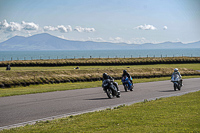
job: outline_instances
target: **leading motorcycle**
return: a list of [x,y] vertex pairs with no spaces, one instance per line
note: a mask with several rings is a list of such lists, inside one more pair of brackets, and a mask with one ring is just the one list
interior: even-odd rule
[[[103,81],[102,85],[103,89],[106,93],[109,99],[110,97],[110,99],[116,96],[118,98],[120,98],[120,92],[110,79],[107,79]],[[114,83],[117,85],[117,82]]]
[[174,85],[173,84],[174,88],[174,91],[176,91],[176,89],[181,90],[182,84],[181,85],[181,80],[178,74],[174,74],[176,75],[172,75],[171,79],[171,83],[172,81]]

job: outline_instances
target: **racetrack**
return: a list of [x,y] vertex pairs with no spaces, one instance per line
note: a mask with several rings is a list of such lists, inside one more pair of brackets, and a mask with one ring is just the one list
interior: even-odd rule
[[144,101],[144,99],[151,100],[162,97],[166,97],[180,95],[190,92],[192,92],[200,90],[200,78],[195,78],[191,79],[184,79],[183,82],[184,86],[182,87],[181,91],[173,91],[173,84],[169,81],[161,81],[155,82],[141,83],[135,84],[134,91],[132,92],[125,92],[122,85],[119,86],[121,93],[121,98],[108,99],[106,93],[104,93],[101,87],[75,90],[60,91],[54,92],[24,95],[7,97],[0,97],[0,129],[8,128],[28,124],[34,123],[35,121],[52,119],[77,114],[114,107],[119,105],[126,104],[128,105],[137,102]]

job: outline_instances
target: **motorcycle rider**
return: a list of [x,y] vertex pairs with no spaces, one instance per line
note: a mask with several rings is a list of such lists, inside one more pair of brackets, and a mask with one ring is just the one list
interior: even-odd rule
[[114,82],[114,78],[113,78],[106,73],[103,73],[103,81],[107,79],[110,79],[111,83],[112,81],[114,86],[115,85],[117,89],[118,94],[120,92],[118,86],[116,82]]
[[182,87],[183,86],[182,81],[182,77],[179,71],[178,72],[178,68],[175,68],[173,73],[172,74],[171,79],[174,75],[178,75],[180,79],[180,83]]
[[132,90],[131,88],[132,84],[133,84],[132,79],[129,73],[125,70],[123,70],[122,78],[123,77],[128,77],[129,81],[128,79],[128,84],[129,88],[127,89]]

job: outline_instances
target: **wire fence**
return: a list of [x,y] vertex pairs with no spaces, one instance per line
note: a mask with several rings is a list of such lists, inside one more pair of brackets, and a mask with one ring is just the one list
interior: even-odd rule
[[0,58],[0,61],[7,61],[22,60],[44,60],[59,59],[83,59],[98,58],[100,59],[103,58],[101,59],[106,58],[157,58],[172,57],[199,57],[197,56],[193,56],[193,54],[189,55],[183,55],[185,54],[179,55],[163,55],[161,54],[160,56],[156,55],[145,55],[147,56],[141,55],[135,56],[131,55],[117,56],[118,55],[114,56],[80,56],[82,57],[78,56],[55,56],[57,57],[53,56],[54,57],[49,56],[45,56],[31,57],[30,56],[24,57],[10,57]]

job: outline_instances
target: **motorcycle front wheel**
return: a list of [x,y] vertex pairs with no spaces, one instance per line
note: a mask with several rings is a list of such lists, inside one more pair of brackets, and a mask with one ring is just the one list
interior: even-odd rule
[[106,95],[107,93],[108,98],[111,98],[109,99],[113,98],[112,91],[110,88],[106,90]]
[[174,91],[176,91],[177,86],[174,82]]
[[128,85],[124,84],[125,93],[126,91],[127,93],[128,87]]

